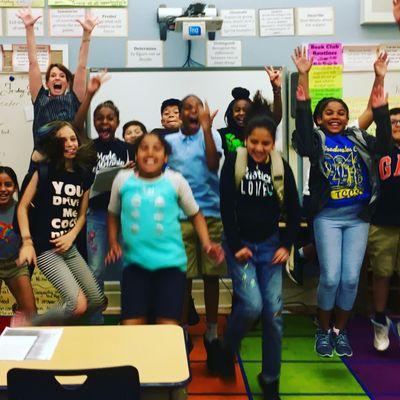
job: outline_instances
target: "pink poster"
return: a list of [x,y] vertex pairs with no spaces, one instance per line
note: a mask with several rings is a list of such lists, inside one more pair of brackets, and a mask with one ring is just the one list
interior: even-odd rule
[[308,53],[309,57],[313,56],[314,58],[313,65],[343,65],[342,43],[310,43],[308,46]]

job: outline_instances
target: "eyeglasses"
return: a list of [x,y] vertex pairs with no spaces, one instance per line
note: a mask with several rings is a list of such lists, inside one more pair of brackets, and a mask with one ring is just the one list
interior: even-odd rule
[[394,126],[400,126],[400,120],[391,120],[391,125]]

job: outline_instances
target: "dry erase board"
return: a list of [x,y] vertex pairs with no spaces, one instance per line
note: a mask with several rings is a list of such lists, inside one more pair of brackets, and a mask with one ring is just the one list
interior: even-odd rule
[[0,165],[6,165],[11,167],[16,171],[20,184],[28,169],[30,157],[33,147],[32,124],[33,109],[29,90],[28,73],[0,73]]
[[[226,126],[224,120],[224,113],[229,103],[232,99],[231,90],[236,86],[248,88],[252,96],[259,88],[268,100],[272,103],[273,95],[269,79],[263,68],[239,69],[183,69],[143,70],[128,69],[109,69],[110,78],[99,91],[93,99],[90,113],[90,117],[92,121],[93,111],[98,104],[106,100],[112,100],[120,111],[120,125],[116,136],[121,137],[123,123],[133,119],[143,122],[148,130],[160,127],[160,107],[163,100],[173,97],[180,99],[189,94],[194,94],[208,101],[211,110],[219,110],[214,122],[213,126],[218,129]],[[277,148],[286,153],[286,120],[284,108],[282,121],[277,136]],[[285,107],[285,88],[282,87],[282,102]],[[91,130],[91,137],[96,138],[97,134],[92,125]],[[96,74],[95,70],[91,69],[91,75]]]

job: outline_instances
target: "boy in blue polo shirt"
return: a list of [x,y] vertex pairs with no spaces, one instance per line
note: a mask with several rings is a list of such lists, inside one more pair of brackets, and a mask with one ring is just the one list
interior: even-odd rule
[[[202,101],[196,95],[188,95],[182,101],[181,117],[182,125],[180,131],[166,136],[166,140],[171,144],[172,152],[168,161],[169,167],[181,173],[189,183],[195,198],[206,220],[211,240],[217,243],[221,243],[222,227],[219,203],[219,180],[218,175],[219,163],[223,150],[220,136],[217,131],[212,129],[212,121],[216,113],[210,114],[207,103],[203,106]],[[182,217],[182,233],[188,259],[187,274],[187,290],[186,303],[190,297],[193,278],[199,276],[203,277],[207,327],[204,338],[204,342],[207,353],[207,365],[210,370],[216,370],[216,355],[219,344],[217,332],[217,323],[219,296],[219,276],[226,274],[226,263],[216,265],[201,247],[199,240],[190,223]],[[186,313],[184,313],[183,322],[187,320]]]

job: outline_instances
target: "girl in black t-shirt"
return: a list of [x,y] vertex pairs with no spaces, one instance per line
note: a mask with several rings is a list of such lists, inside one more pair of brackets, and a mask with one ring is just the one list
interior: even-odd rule
[[[85,222],[91,182],[91,170],[95,161],[95,153],[89,144],[82,146],[72,125],[63,121],[54,121],[41,128],[40,136],[42,140],[41,147],[47,158],[46,164],[40,166],[31,176],[18,207],[18,220],[23,244],[20,253],[19,262],[34,263],[59,292],[64,303],[53,308],[46,313],[32,319],[32,325],[64,321],[70,318],[94,313],[104,305],[105,298],[88,266],[77,250],[74,244],[77,236]],[[33,202],[34,208],[34,219],[32,212],[27,214]]]

